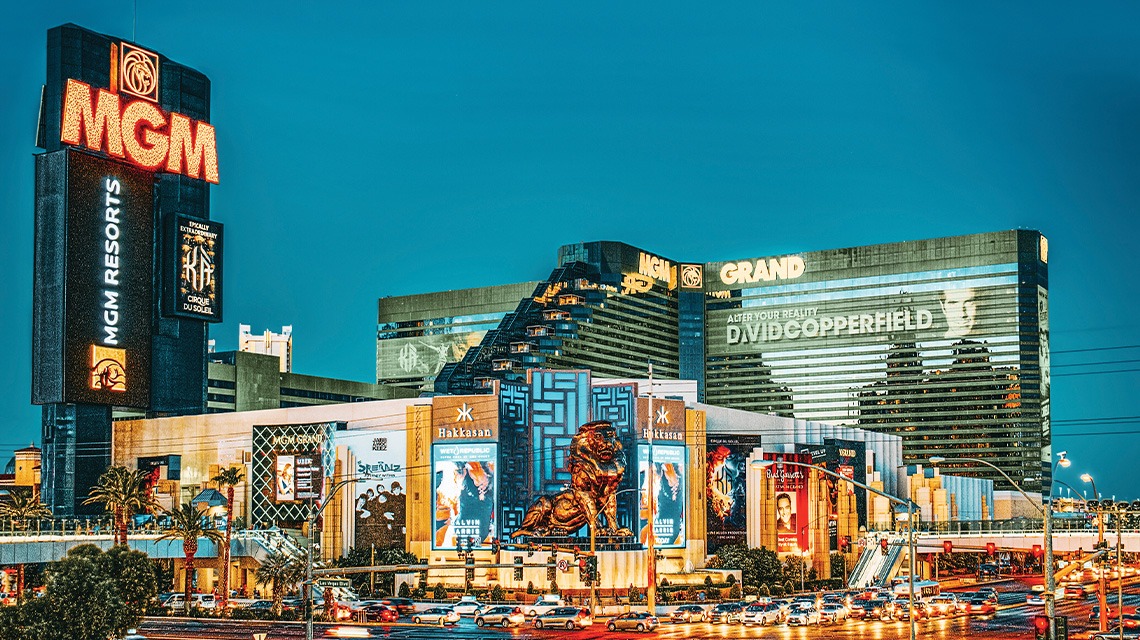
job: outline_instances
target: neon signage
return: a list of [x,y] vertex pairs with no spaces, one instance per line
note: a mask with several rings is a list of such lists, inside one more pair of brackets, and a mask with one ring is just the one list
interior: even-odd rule
[[219,180],[215,130],[210,124],[194,120],[182,114],[171,112],[168,117],[156,104],[144,99],[130,101],[124,105],[119,95],[104,89],[93,90],[91,85],[69,78],[65,89],[61,129],[61,142],[103,152],[114,157],[128,159],[134,164],[147,169],[179,174],[217,184]]

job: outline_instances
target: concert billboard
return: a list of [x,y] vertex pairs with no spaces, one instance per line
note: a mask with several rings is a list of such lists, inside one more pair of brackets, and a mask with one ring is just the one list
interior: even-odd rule
[[406,535],[407,480],[406,459],[407,433],[402,430],[384,431],[351,431],[338,433],[337,444],[349,448],[355,461],[355,476],[371,478],[355,483],[355,546],[365,548],[374,545],[378,548],[404,548]]
[[748,459],[754,448],[761,446],[761,438],[757,436],[711,434],[706,437],[706,501],[707,549],[711,553],[721,546],[746,543],[747,524],[746,519],[746,482]]
[[647,543],[649,534],[650,500],[652,495],[654,545],[658,548],[683,548],[686,544],[687,452],[685,446],[669,445],[656,445],[652,447],[653,465],[650,473],[649,455],[650,447],[640,443],[637,447],[639,499],[639,539],[643,545]]
[[223,225],[217,222],[183,215],[176,215],[171,218],[173,228],[168,233],[168,248],[173,260],[168,260],[166,281],[173,284],[167,286],[165,305],[168,314],[203,320],[209,322],[221,322],[221,302]]
[[[67,149],[37,161],[37,201],[36,240],[36,294],[34,321],[33,403],[63,402],[147,408],[150,403],[154,192],[154,174],[126,164]],[[62,208],[44,191],[50,185],[61,186]]]
[[766,479],[774,481],[774,507],[771,522],[777,534],[777,553],[797,553],[809,548],[808,472],[806,468],[780,464],[785,461],[792,462],[811,463],[812,457],[808,454],[792,454],[764,453],[764,459],[777,462],[764,469]]
[[470,540],[473,546],[485,545],[498,536],[495,516],[497,509],[497,443],[437,443],[432,446],[433,489],[435,496],[432,549],[456,549],[459,543]]

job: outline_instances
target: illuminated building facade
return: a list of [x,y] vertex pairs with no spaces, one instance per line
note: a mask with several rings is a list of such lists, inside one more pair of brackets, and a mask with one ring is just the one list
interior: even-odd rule
[[[462,359],[441,369],[434,386],[441,393],[477,393],[495,381],[517,381],[526,367],[588,369],[598,376],[643,376],[650,360],[661,377],[696,380],[701,399],[715,405],[901,435],[904,439],[904,463],[922,463],[932,456],[987,458],[1024,487],[1040,491],[1050,470],[1041,463],[1050,456],[1047,240],[1036,231],[1016,230],[946,238],[698,264],[679,262],[617,242],[590,242],[561,247],[556,268]],[[957,473],[993,480],[1002,489],[1010,486],[989,468],[947,463]]]

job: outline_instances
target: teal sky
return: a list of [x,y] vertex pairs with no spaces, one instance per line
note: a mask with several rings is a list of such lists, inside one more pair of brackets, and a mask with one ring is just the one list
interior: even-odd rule
[[[1089,471],[1103,493],[1136,496],[1134,461],[1140,451],[1140,349],[1087,350],[1138,345],[1137,214],[1140,192],[1140,5],[1133,3],[739,3],[711,9],[692,3],[462,3],[162,2],[138,0],[136,41],[211,76],[222,180],[212,194],[212,216],[226,224],[225,321],[211,332],[223,350],[235,348],[238,322],[260,331],[294,325],[296,372],[368,381],[375,377],[375,310],[377,297],[538,279],[548,275],[561,243],[605,239],[629,242],[677,260],[709,261],[1025,227],[1040,229],[1050,238],[1055,450],[1067,449],[1075,464],[1058,477],[1074,486]],[[12,347],[0,377],[0,457],[39,438],[39,409],[29,404],[34,133],[48,28],[67,22],[131,39],[132,0],[12,4],[0,26],[7,89],[0,101],[0,221],[7,234],[0,257],[6,306],[0,328]]]

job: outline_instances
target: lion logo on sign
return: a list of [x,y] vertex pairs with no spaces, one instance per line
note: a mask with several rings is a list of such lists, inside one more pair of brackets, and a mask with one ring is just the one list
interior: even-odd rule
[[597,523],[598,514],[605,515],[606,526],[597,530],[601,535],[632,536],[631,530],[617,527],[616,504],[616,493],[623,478],[626,466],[624,452],[611,422],[594,420],[581,426],[571,442],[569,456],[569,467],[571,475],[571,487],[553,496],[540,496],[529,509],[520,528],[511,534],[512,539],[524,536],[568,535],[591,523]]

